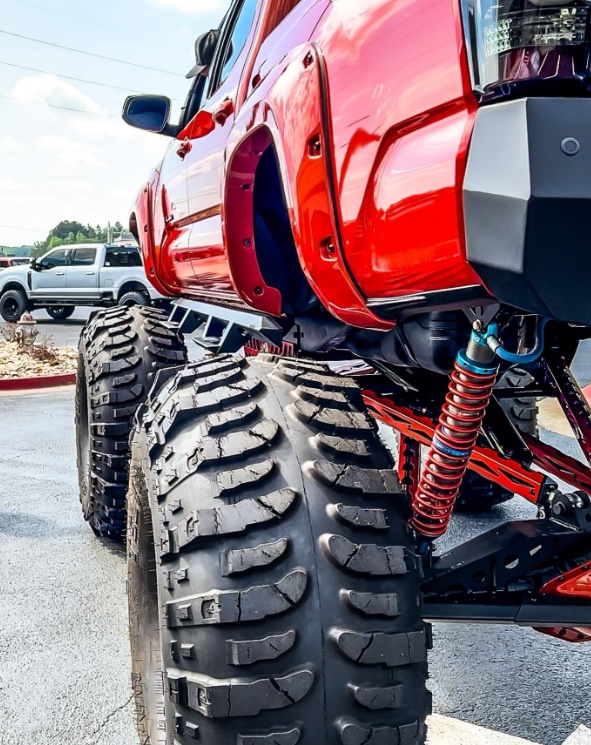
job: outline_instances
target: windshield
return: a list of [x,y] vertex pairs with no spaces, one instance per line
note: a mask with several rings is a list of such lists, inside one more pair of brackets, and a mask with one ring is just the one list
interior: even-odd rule
[[467,0],[464,7],[475,89],[489,96],[512,92],[512,86],[525,83],[528,87],[544,85],[543,90],[529,90],[530,95],[560,95],[578,89],[589,76],[589,33],[590,9],[586,2],[566,0],[501,0],[495,3],[488,0]]

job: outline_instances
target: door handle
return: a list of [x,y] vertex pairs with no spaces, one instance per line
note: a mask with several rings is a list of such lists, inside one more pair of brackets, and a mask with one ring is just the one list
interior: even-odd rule
[[65,274],[65,272],[56,272],[56,276],[64,276]]
[[95,274],[94,270],[93,272],[86,272],[86,275],[89,276],[94,276]]
[[212,116],[215,122],[221,126],[223,126],[227,120],[234,112],[234,104],[233,100],[228,98],[224,100],[218,108],[213,112]]
[[192,144],[188,138],[183,141],[183,142],[177,150],[177,154],[183,161],[186,156],[192,149]]

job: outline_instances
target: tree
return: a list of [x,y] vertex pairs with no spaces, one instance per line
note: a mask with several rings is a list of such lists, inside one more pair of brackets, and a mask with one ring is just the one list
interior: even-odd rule
[[75,236],[79,231],[84,232],[84,226],[80,223],[76,221],[70,221],[64,220],[59,223],[51,232],[52,235],[56,235],[63,239],[67,239],[71,232]]
[[51,236],[51,237],[47,246],[47,250],[50,250],[58,246],[62,246],[64,242],[65,241],[56,235]]
[[32,257],[37,258],[43,255],[47,250],[47,241],[38,241],[34,243],[32,253]]
[[[100,225],[93,227],[89,225],[84,226],[79,221],[73,221],[63,220],[54,227],[49,233],[44,241],[38,241],[34,245],[31,255],[36,258],[42,255],[52,248],[60,245],[87,242],[106,242],[108,230]],[[115,232],[120,232],[124,230],[120,222],[116,222],[114,228]]]

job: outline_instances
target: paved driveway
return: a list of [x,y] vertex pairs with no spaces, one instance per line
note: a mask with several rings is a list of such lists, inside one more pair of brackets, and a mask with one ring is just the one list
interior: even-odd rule
[[0,636],[0,745],[136,745],[130,689],[125,592],[125,560],[121,551],[97,540],[82,520],[77,497],[72,390],[0,398]]
[[80,333],[93,309],[87,308],[77,308],[71,318],[64,321],[57,321],[49,317],[45,310],[38,310],[33,313],[38,325],[39,330],[43,336],[47,335],[55,345],[61,347],[68,346],[77,347]]
[[[94,538],[80,516],[76,485],[72,390],[0,398],[0,575],[0,745],[136,745],[130,699],[125,592],[125,560],[121,551]],[[559,745],[580,723],[590,726],[591,648],[552,640],[528,630],[483,626],[439,625],[435,629],[435,648],[431,658],[431,679],[436,711],[547,745]],[[507,508],[497,508],[489,518],[456,519],[449,540],[459,541],[507,516],[514,518],[529,516],[531,510],[517,499]]]

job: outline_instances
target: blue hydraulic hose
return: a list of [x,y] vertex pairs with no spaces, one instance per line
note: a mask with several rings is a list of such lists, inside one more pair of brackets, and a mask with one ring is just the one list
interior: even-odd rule
[[498,324],[493,323],[488,327],[486,335],[486,343],[490,348],[500,359],[513,364],[525,365],[536,361],[542,353],[544,346],[544,332],[548,319],[543,318],[539,318],[536,327],[536,342],[533,350],[524,354],[512,353],[504,349],[497,337],[498,331]]

